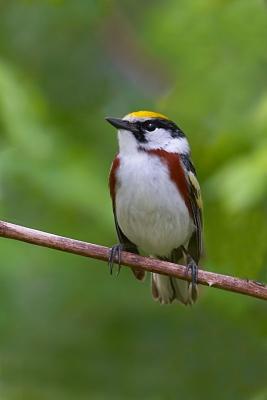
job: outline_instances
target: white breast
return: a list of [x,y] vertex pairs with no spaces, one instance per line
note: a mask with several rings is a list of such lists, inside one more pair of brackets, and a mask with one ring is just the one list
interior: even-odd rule
[[186,244],[192,233],[194,228],[193,223],[186,206],[176,186],[170,179],[167,167],[162,162],[159,157],[146,154],[145,152],[139,152],[131,156],[120,156],[120,166],[117,173],[116,212],[119,225],[125,235],[142,250],[150,255],[169,256],[173,249]]

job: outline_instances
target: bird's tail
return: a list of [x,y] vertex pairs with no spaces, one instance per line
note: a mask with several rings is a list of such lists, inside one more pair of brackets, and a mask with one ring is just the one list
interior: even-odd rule
[[181,302],[185,305],[192,304],[196,301],[195,293],[192,297],[191,283],[175,278],[163,275],[152,273],[152,292],[153,298],[163,304],[170,304],[176,299]]

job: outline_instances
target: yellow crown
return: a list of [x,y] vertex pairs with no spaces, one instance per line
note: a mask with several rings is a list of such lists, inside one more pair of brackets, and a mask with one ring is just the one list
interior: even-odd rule
[[138,112],[133,112],[127,115],[127,117],[140,118],[157,118],[168,119],[168,117],[162,114],[156,112],[148,111],[136,111]]

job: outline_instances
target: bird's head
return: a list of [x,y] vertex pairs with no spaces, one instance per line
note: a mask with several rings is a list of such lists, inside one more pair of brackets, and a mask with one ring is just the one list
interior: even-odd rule
[[161,149],[172,153],[189,154],[190,150],[188,142],[184,134],[178,126],[164,115],[155,112],[147,111],[137,111],[126,115],[123,119],[109,117],[105,119],[112,125],[118,129],[120,152],[129,153],[140,150],[144,150]]

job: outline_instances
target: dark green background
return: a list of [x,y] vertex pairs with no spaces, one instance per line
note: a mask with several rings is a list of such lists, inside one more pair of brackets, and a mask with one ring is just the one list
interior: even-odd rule
[[[109,246],[116,242],[113,220],[107,185],[108,169],[117,148],[115,131],[103,120],[106,115],[119,117],[137,109],[149,109],[164,113],[177,122],[189,137],[204,199],[206,258],[203,263],[207,269],[259,280],[267,281],[267,27],[267,4],[262,0],[215,0],[115,1],[101,0],[31,1],[8,0],[0,2],[0,196],[1,218],[19,224]],[[135,281],[128,269],[123,269],[119,278],[110,277],[104,263],[8,240],[0,239],[0,400],[166,399],[267,400],[267,302],[217,290],[205,288],[198,304],[191,309],[177,304],[163,307],[152,301],[148,281],[144,284]]]

